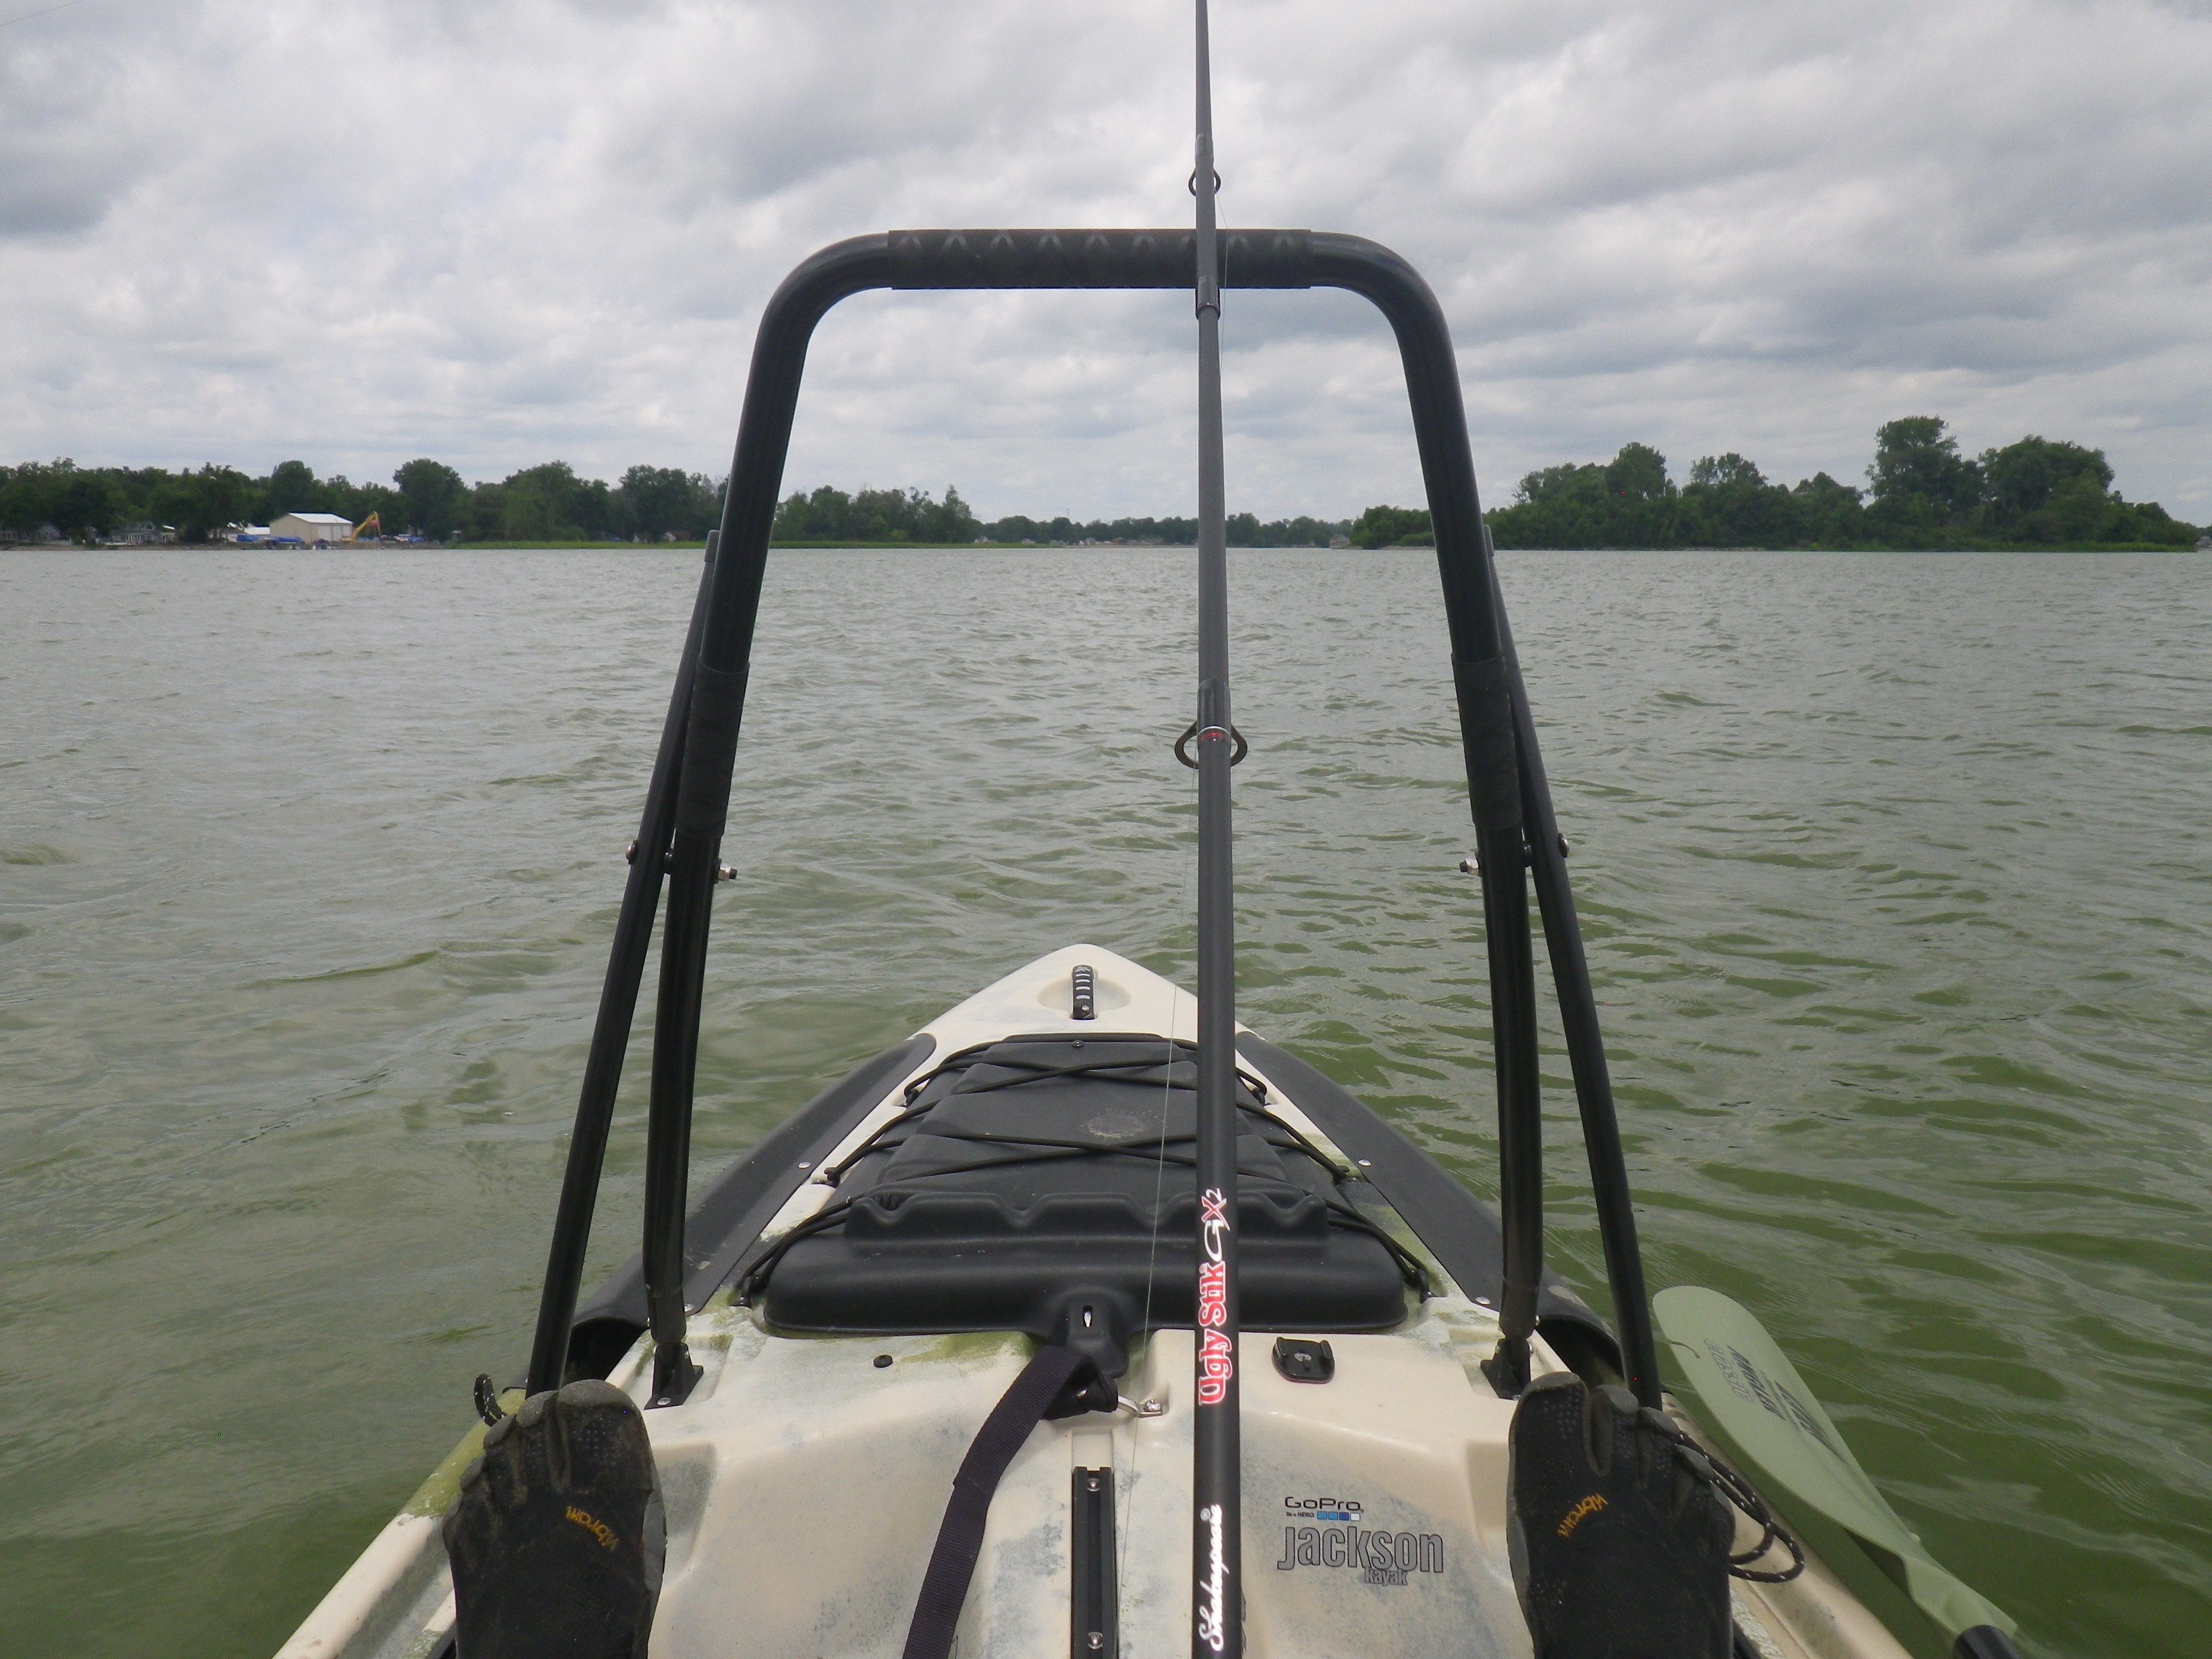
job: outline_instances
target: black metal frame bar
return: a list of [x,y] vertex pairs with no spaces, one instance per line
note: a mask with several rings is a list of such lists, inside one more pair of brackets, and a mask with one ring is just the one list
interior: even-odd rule
[[[1656,1403],[1658,1376],[1617,1121],[1549,796],[1481,519],[1456,363],[1448,325],[1430,287],[1401,256],[1364,238],[1294,229],[1221,231],[1221,286],[1231,289],[1340,288],[1370,299],[1390,322],[1400,347],[1435,535],[1481,872],[1495,1034],[1505,1265],[1499,1350],[1487,1369],[1502,1395],[1524,1383],[1542,1263],[1542,1161],[1528,871],[1537,888],[1580,1105],[1609,1280],[1627,1370],[1639,1396]],[[680,739],[672,727],[655,771],[655,796],[673,764],[668,905],[655,1035],[644,1254],[656,1358],[654,1401],[674,1401],[688,1391],[683,1231],[698,1023],[712,900],[769,540],[808,346],[819,319],[841,300],[867,289],[1192,289],[1197,269],[1191,230],[909,230],[858,237],[823,248],[793,270],[768,303],[759,325],[714,561],[708,580]],[[591,1210],[565,1193],[552,1261],[580,1260]],[[659,884],[633,871],[617,939],[650,927]],[[586,1112],[580,1105],[570,1183],[577,1184]],[[622,999],[611,964],[603,1029]]]
[[681,772],[696,659],[704,624],[718,539],[711,536],[636,841],[631,845],[629,873],[612,944],[572,1133],[526,1385],[529,1395],[560,1388],[565,1379],[571,1333],[614,1106],[665,870],[665,852],[673,827],[677,780]]
[[1528,815],[1526,837],[1577,1101],[1626,1381],[1642,1403],[1656,1408],[1662,1404],[1654,1334],[1614,1100],[1574,901],[1565,867],[1567,848],[1555,817],[1528,700],[1501,598],[1498,610],[1511,693],[1522,794]]

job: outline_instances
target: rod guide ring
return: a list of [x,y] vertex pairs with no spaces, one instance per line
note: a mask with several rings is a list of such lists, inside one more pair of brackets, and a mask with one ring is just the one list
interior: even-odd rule
[[[1189,755],[1187,744],[1200,733],[1198,724],[1194,720],[1174,742],[1173,750],[1176,757],[1184,767],[1195,770],[1199,763]],[[1240,763],[1249,753],[1249,746],[1243,733],[1231,725],[1231,734],[1233,743],[1231,766]]]

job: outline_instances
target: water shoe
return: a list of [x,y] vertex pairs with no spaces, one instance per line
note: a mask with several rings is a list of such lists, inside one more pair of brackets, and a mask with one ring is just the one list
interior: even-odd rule
[[441,1523],[454,1581],[459,1659],[644,1659],[665,1553],[665,1524],[650,1446],[641,1413],[628,1395],[602,1381],[583,1380],[534,1397],[486,1431],[483,1454],[463,1474],[458,1496]]
[[1571,1373],[1543,1376],[1521,1395],[1509,1432],[1509,1548],[1514,1580],[1538,1659],[1729,1659],[1733,1638],[1729,1585],[1735,1514],[1719,1493],[1713,1468],[1658,1412],[1642,1409],[1628,1389],[1612,1384],[1592,1392]]

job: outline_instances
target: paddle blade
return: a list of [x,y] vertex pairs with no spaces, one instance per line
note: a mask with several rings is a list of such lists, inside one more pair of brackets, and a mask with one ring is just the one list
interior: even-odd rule
[[1752,1314],[1726,1296],[1702,1287],[1680,1286],[1662,1291],[1653,1299],[1654,1314],[1712,1423],[1727,1435],[1788,1502],[1818,1513],[1852,1534],[1951,1642],[1974,1626],[1994,1626],[2010,1634],[2016,1623],[1936,1563],[1884,1499],[1790,1362]]

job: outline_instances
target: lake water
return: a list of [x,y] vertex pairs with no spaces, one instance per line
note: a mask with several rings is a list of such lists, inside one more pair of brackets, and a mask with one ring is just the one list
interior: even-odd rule
[[[268,1653],[470,1422],[469,1380],[520,1366],[605,950],[698,561],[677,552],[336,554],[0,553],[0,1650],[39,1656]],[[2212,566],[2193,556],[1507,554],[1502,569],[1567,835],[1611,1048],[1653,1284],[1713,1284],[1760,1313],[1935,1553],[2020,1619],[2031,1655],[2197,1656],[2212,1617],[2212,1231],[2206,1219],[2212,992]],[[1011,967],[1070,940],[1095,941],[1189,981],[1194,795],[1168,750],[1192,700],[1189,554],[1130,550],[778,554],[772,564],[715,922],[694,1176],[710,1173],[829,1079]],[[1435,576],[1426,554],[1234,554],[1237,716],[1254,750],[1237,775],[1242,1014],[1374,1102],[1483,1193],[1493,1190],[1482,945]],[[1602,1289],[1562,1060],[1548,1091],[1553,1255],[1585,1290]],[[634,1249],[642,1159],[641,1043],[611,1152],[593,1276]]]

